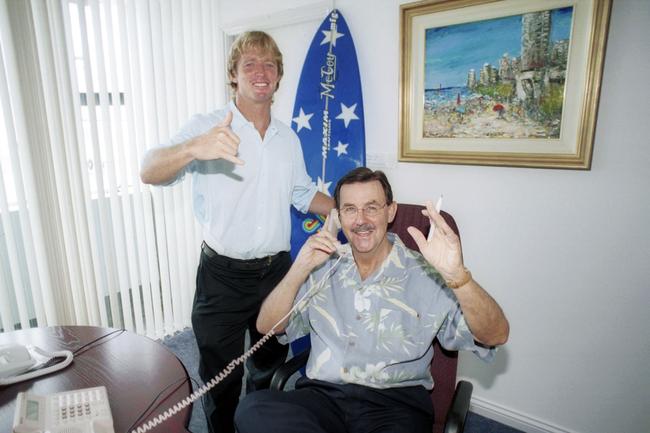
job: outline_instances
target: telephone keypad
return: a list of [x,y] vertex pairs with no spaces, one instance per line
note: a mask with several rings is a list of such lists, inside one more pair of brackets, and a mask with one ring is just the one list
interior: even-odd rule
[[63,423],[75,423],[83,421],[89,421],[94,418],[101,417],[106,415],[106,411],[102,402],[107,401],[107,397],[105,389],[101,387],[65,392],[57,394],[57,398],[52,401],[52,413],[56,414],[56,419]]
[[104,386],[74,390],[42,396],[19,392],[17,398],[17,405],[13,432],[37,431],[75,433],[114,433],[114,429],[107,392]]

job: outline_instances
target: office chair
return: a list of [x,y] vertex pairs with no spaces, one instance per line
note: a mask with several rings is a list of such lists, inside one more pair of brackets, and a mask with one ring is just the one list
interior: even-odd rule
[[[434,355],[431,367],[431,371],[434,382],[434,388],[431,394],[432,403],[434,408],[434,417],[433,433],[462,433],[469,407],[473,387],[471,383],[466,381],[460,381],[456,385],[457,362],[458,353],[454,351],[448,351],[442,348],[436,338],[434,342]],[[424,206],[405,204],[398,204],[398,209],[393,223],[389,226],[388,230],[398,235],[406,246],[417,251],[417,246],[406,229],[410,226],[418,228],[426,236],[429,230],[430,224],[428,218],[424,217],[421,212]],[[270,389],[282,390],[290,377],[301,368],[305,366],[309,356],[309,347],[292,358],[276,370],[271,381]],[[458,228],[452,216],[441,210],[441,214],[455,233],[459,234]]]

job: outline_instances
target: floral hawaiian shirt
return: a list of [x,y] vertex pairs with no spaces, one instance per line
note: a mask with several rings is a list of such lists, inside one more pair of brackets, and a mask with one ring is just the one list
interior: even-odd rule
[[[436,336],[444,348],[451,350],[471,350],[484,360],[491,360],[495,350],[476,345],[453,291],[446,287],[441,276],[418,252],[408,249],[396,235],[388,233],[389,240],[393,245],[391,251],[379,269],[362,281],[352,255],[346,253],[337,263],[338,257],[334,256],[310,275],[300,289],[295,302],[303,304],[292,315],[284,334],[278,337],[283,344],[310,333],[311,351],[305,372],[309,378],[336,383],[353,383],[376,388],[386,388],[419,385],[431,390],[434,384],[429,369],[433,355],[432,342]],[[307,292],[312,293],[302,299]]]

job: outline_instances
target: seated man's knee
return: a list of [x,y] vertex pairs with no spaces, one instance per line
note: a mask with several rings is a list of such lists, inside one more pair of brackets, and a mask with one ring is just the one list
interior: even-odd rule
[[272,400],[272,396],[269,396],[270,392],[266,391],[257,391],[249,394],[242,400],[239,403],[236,410],[234,419],[236,428],[239,433],[251,433],[267,431],[269,420],[265,415],[263,410],[267,405],[265,402]]

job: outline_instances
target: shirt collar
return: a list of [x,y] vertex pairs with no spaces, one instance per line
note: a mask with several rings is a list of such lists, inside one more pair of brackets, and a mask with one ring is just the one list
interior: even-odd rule
[[267,134],[269,138],[275,135],[279,132],[279,129],[277,123],[279,122],[273,117],[275,116],[271,115],[271,119],[268,127],[266,133]]
[[228,105],[229,109],[233,113],[233,117],[231,125],[233,130],[238,129],[245,125],[250,123],[243,115],[239,110],[235,104],[234,100],[231,100]]
[[[233,130],[240,129],[246,125],[250,125],[250,127],[254,128],[254,125],[248,120],[244,117],[235,104],[234,100],[230,100],[228,105],[229,109],[233,112],[233,119],[231,125]],[[272,114],[271,115],[269,126],[267,129],[266,134],[270,137],[278,133],[279,130],[277,118],[276,120]]]
[[403,255],[403,252],[406,247],[405,246],[397,234],[391,232],[387,232],[387,237],[389,241],[393,246],[390,252],[385,261],[389,261],[394,260],[399,256]]

